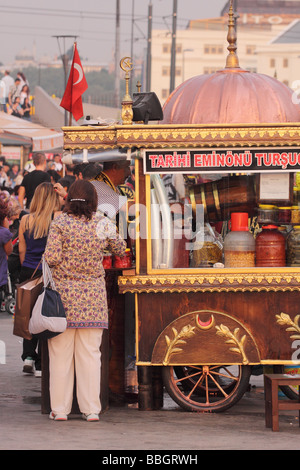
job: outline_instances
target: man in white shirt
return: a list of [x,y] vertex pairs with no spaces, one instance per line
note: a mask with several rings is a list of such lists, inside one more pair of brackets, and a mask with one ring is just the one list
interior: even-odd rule
[[3,105],[3,108],[2,108],[4,112],[7,112],[7,108],[8,98],[10,88],[14,85],[14,79],[10,76],[10,72],[6,70],[4,73],[4,77],[1,80],[1,87],[3,100],[4,101],[0,103]]

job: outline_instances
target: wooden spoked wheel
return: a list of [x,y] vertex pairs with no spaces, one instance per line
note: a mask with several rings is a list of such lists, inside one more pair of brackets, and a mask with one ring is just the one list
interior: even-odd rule
[[201,366],[174,366],[163,367],[163,376],[164,384],[168,393],[175,402],[187,411],[220,412],[224,411],[237,403],[244,394],[248,387],[251,374],[251,367],[238,365],[205,365]]

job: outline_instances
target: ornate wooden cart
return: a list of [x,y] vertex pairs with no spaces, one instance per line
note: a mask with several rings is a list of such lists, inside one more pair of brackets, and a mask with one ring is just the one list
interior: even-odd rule
[[[299,105],[292,103],[292,91],[274,79],[262,77],[240,69],[235,54],[235,40],[231,10],[229,26],[229,53],[226,68],[207,78],[211,83],[218,82],[224,98],[228,96],[228,81],[233,99],[225,104],[226,114],[221,103],[215,104],[217,88],[206,88],[199,102],[196,93],[185,93],[189,83],[174,91],[164,110],[165,120],[160,124],[132,123],[132,103],[127,95],[123,105],[123,125],[64,128],[64,148],[74,151],[80,149],[129,149],[135,157],[135,210],[136,238],[135,242],[136,268],[119,276],[119,290],[121,294],[130,293],[135,296],[136,358],[139,374],[139,399],[142,410],[162,405],[162,382],[175,401],[187,410],[206,411],[222,411],[236,403],[247,389],[253,366],[266,365],[280,369],[285,365],[300,365],[297,349],[300,338],[300,275],[298,266],[273,267],[242,266],[226,267],[221,263],[191,265],[190,258],[194,248],[186,244],[194,238],[187,236],[174,240],[174,232],[164,237],[168,241],[162,244],[161,223],[168,233],[180,211],[181,235],[186,221],[181,215],[186,208],[191,207],[191,227],[195,221],[197,206],[202,210],[202,224],[228,223],[232,212],[247,212],[251,220],[254,236],[261,228],[256,219],[256,209],[261,201],[276,204],[272,197],[272,190],[262,187],[266,181],[265,175],[289,175],[277,183],[274,199],[285,199],[285,205],[292,205],[293,189],[300,166],[300,116]],[[173,211],[163,192],[162,175],[185,175],[185,195]],[[239,192],[231,199],[229,181],[233,177],[246,179],[246,187],[253,189]],[[255,102],[249,102],[249,89],[258,82],[262,85]],[[222,201],[217,181],[225,182]],[[208,82],[201,76],[199,82],[200,90]],[[157,249],[164,250],[159,263],[157,259]],[[183,115],[191,110],[196,119]],[[284,228],[289,230],[294,227],[290,222]],[[212,106],[218,119],[212,119]],[[205,184],[211,185],[209,197]],[[217,179],[211,179],[210,173],[217,174]],[[159,205],[160,213],[152,210]],[[172,119],[178,109],[177,119]],[[279,196],[280,191],[288,195]]]
[[[152,268],[151,213],[151,175],[144,172],[144,157],[140,151],[135,161],[136,177],[136,266],[134,271],[119,277],[119,293],[129,292],[135,294],[136,318],[136,351],[141,393],[149,398],[141,397],[142,407],[149,407],[153,391],[151,374],[161,368],[167,390],[178,403],[187,409],[217,411],[226,409],[238,400],[246,390],[253,365],[275,365],[300,364],[296,351],[300,337],[299,311],[300,299],[299,285],[300,277],[298,267],[186,268]],[[300,144],[299,125],[255,125],[213,126],[191,125],[143,125],[139,124],[96,128],[76,127],[65,129],[65,147],[69,149],[88,148],[131,148],[159,150],[172,147],[176,149],[229,148],[239,149],[264,147],[266,151],[281,146],[296,152]],[[142,209],[146,208],[147,237],[140,237],[140,231],[145,229],[143,219],[140,227]]]

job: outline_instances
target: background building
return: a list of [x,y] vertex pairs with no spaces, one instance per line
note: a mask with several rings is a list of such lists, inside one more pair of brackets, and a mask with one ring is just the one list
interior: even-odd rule
[[[262,0],[239,0],[235,2],[237,6],[238,55],[241,68],[254,72],[264,73],[275,77],[289,86],[293,87],[293,82],[300,79],[300,53],[299,49],[300,33],[300,1],[296,0],[285,1],[277,0],[270,1]],[[230,2],[227,2],[218,18],[190,21],[185,30],[177,30],[176,37],[176,54],[175,87],[187,79],[197,75],[213,73],[217,70],[224,68],[226,56],[228,55],[226,38],[227,34],[228,14]],[[152,54],[151,87],[163,104],[170,93],[171,32],[167,30],[154,30],[152,34]]]

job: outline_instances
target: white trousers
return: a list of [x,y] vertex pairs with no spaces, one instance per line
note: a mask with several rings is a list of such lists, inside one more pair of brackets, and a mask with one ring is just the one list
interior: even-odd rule
[[76,329],[68,328],[61,334],[48,340],[49,358],[50,388],[50,399],[52,412],[56,414],[69,414],[72,408],[74,384],[74,374],[76,374],[76,394],[80,412],[87,414],[94,413],[99,414],[101,410],[100,395],[101,363],[101,356],[100,349],[102,338],[103,329],[97,328],[88,328]]

